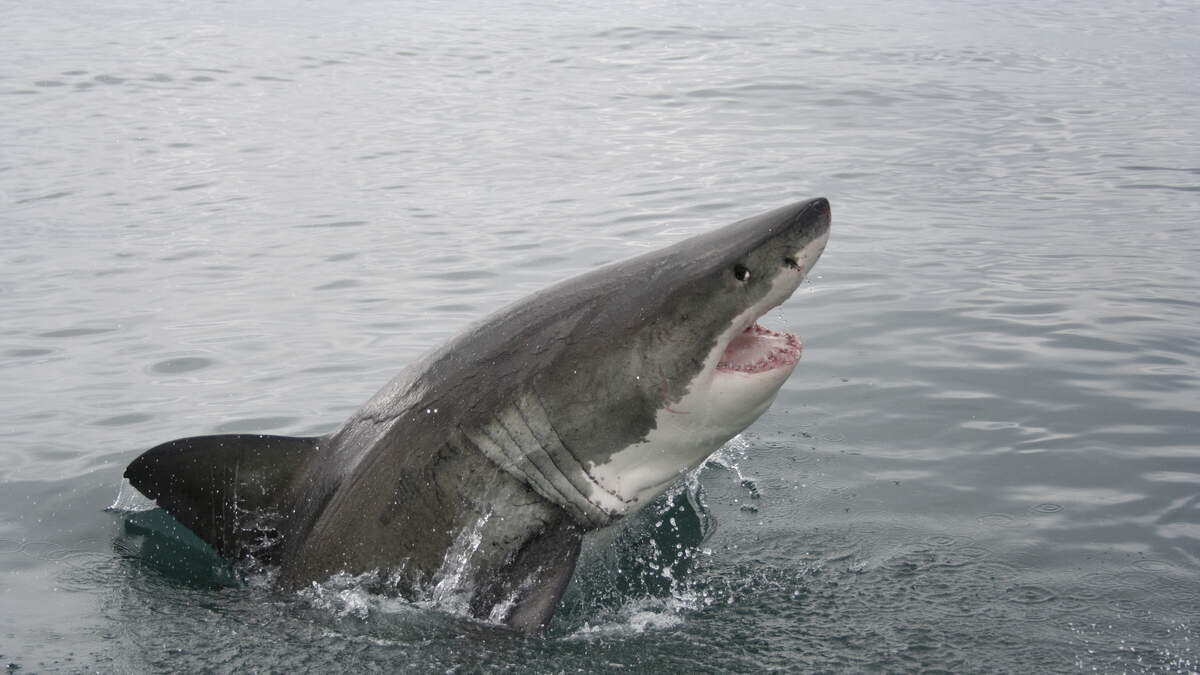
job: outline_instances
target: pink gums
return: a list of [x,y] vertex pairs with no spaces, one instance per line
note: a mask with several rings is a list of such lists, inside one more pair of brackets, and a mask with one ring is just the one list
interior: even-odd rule
[[734,338],[725,350],[717,367],[718,371],[737,372],[752,374],[769,371],[774,369],[793,366],[799,360],[802,346],[800,341],[795,335],[769,330],[755,323]]

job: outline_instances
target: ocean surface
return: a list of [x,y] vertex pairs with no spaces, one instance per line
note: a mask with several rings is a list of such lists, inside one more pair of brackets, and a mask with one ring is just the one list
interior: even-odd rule
[[[70,2],[4,3],[0,48],[0,665],[10,673],[663,672],[1183,673],[1200,671],[1200,5],[1193,2],[952,2],[948,0],[712,3],[386,2]],[[594,544],[546,634],[525,639],[429,605],[374,595],[353,578],[337,578],[292,595],[230,569],[161,512],[118,503],[123,466],[148,447],[181,436],[227,432],[328,433],[413,358],[497,307],[557,280],[792,201],[817,196],[833,202],[833,239],[808,283],[762,324],[802,334],[806,354],[771,410],[676,490]]]

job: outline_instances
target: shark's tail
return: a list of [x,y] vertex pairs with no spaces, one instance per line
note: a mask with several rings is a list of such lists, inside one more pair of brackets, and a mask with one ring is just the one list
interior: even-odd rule
[[248,556],[268,562],[286,534],[288,521],[293,511],[289,488],[301,467],[317,450],[321,438],[259,435],[216,435],[177,439],[150,449],[129,464],[124,475],[137,490],[155,502],[227,559],[238,560]]

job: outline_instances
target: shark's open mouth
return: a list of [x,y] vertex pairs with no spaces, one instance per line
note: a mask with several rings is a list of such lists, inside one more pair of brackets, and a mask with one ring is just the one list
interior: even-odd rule
[[751,374],[763,372],[795,365],[800,358],[802,345],[798,337],[788,333],[772,331],[754,323],[732,339],[717,365],[717,371],[736,372]]

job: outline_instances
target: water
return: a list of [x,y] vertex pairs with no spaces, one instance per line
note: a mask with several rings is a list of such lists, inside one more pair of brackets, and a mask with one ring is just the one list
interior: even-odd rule
[[[652,671],[1196,672],[1200,665],[1200,211],[1199,10],[1191,3],[997,3],[856,1],[833,8],[769,2],[574,6],[353,2],[192,4],[9,3],[0,29],[0,651],[11,672]],[[411,358],[495,307],[570,274],[798,199],[823,194],[834,203],[834,237],[812,280],[764,323],[803,334],[806,356],[771,411],[680,491],[595,546],[546,636],[525,640],[375,592],[361,580],[338,578],[295,597],[273,593],[264,577],[238,578],[160,512],[110,513],[124,465],[145,448],[178,436],[224,432],[323,433],[334,428]]]

